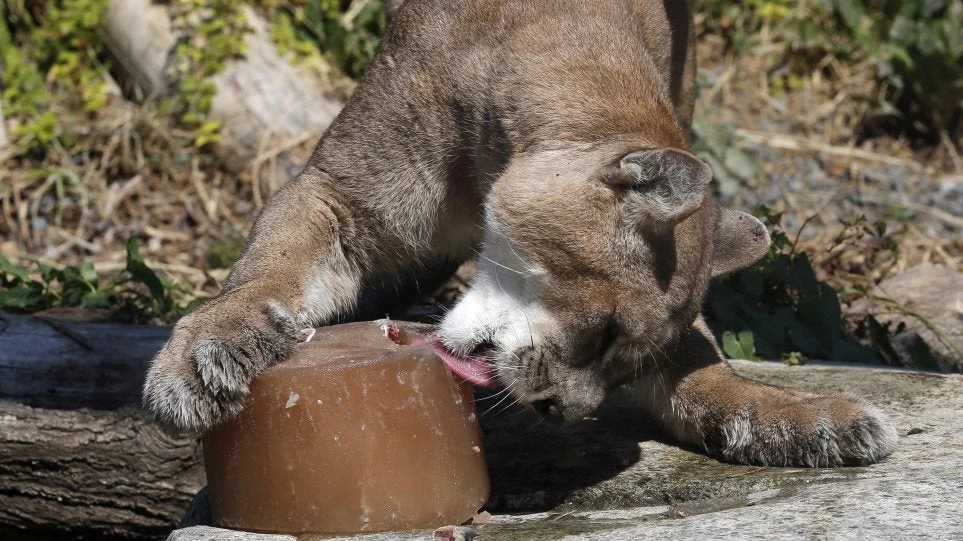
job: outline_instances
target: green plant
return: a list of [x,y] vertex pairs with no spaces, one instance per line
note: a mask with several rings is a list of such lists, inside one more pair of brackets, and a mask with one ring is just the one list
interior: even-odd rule
[[900,114],[939,129],[959,119],[963,101],[963,1],[959,0],[834,0],[833,6],[842,26],[854,39],[863,53],[878,60],[880,77],[893,89],[883,96]]
[[274,38],[282,50],[289,51],[301,56],[323,55],[327,61],[352,77],[360,77],[373,56],[385,28],[386,20],[383,0],[306,0],[295,3],[276,0],[258,0],[258,5],[268,14],[275,26]]
[[100,281],[92,263],[85,262],[78,266],[67,266],[59,270],[37,261],[36,266],[37,279],[33,278],[27,269],[15,265],[0,255],[0,309],[22,312],[34,312],[55,307],[74,307],[112,309],[119,320],[140,322],[156,318],[167,321],[175,319],[192,308],[203,299],[194,297],[185,304],[178,303],[175,297],[190,297],[187,290],[166,280],[147,266],[139,252],[139,247],[135,237],[127,241],[127,260],[125,269],[109,280]]
[[31,10],[23,2],[0,2],[0,51],[3,70],[0,79],[5,114],[21,118],[20,124],[14,133],[26,150],[41,154],[56,139],[72,137],[65,123],[58,121],[59,108],[93,114],[105,104],[108,96],[108,72],[98,59],[104,48],[97,31],[110,0],[55,0],[45,4],[42,9]]
[[737,334],[732,331],[724,331],[722,334],[722,347],[727,356],[733,359],[756,360],[762,360],[757,354],[755,348],[754,337],[752,331],[742,331]]
[[840,40],[838,34],[827,33],[835,24],[831,4],[826,0],[749,0],[742,2],[728,2],[721,0],[696,0],[696,13],[704,15],[707,29],[726,39],[728,45],[738,53],[748,53],[760,44],[773,42],[785,45],[785,52],[804,53],[813,49],[842,50],[848,46],[847,40]]
[[178,84],[177,107],[181,112],[178,120],[193,131],[195,147],[200,147],[217,142],[220,137],[221,122],[208,118],[217,89],[210,77],[222,71],[230,59],[240,57],[244,52],[244,36],[249,30],[241,3],[231,0],[176,0],[173,24],[188,38],[180,42],[175,49],[175,57],[169,68]]
[[[918,312],[873,292],[874,282],[856,282],[852,276],[841,281],[837,275],[838,289],[817,277],[806,253],[797,251],[799,233],[792,242],[780,227],[781,215],[763,207],[757,213],[771,231],[772,245],[765,257],[753,267],[737,272],[713,283],[706,298],[704,315],[728,358],[751,359],[781,359],[788,365],[803,365],[811,358],[856,362],[882,361],[894,365],[913,365],[921,369],[939,370],[939,365],[929,345],[918,334],[910,337],[908,360],[894,346],[894,341],[905,329],[905,323],[881,322],[872,315],[855,311],[845,316],[842,306],[865,301],[918,320],[958,357],[961,351],[946,334]],[[858,251],[871,267],[880,255],[896,253],[896,240],[891,237],[884,221],[868,225],[864,216],[841,221],[842,229],[826,252]],[[834,266],[824,261],[821,268],[832,276]]]
[[765,257],[756,265],[715,281],[706,297],[705,310],[707,321],[717,336],[725,352],[731,357],[754,358],[757,354],[764,358],[775,359],[790,355],[851,361],[872,361],[878,358],[874,350],[844,338],[841,305],[836,291],[828,284],[818,279],[806,253],[796,252],[794,243],[778,228],[781,216],[762,207],[758,215],[771,229],[772,245]]
[[963,0],[749,0],[745,2],[727,2],[720,0],[702,0],[697,3],[697,13],[705,15],[705,30],[723,36],[731,49],[741,54],[751,54],[762,44],[770,45],[766,50],[767,57],[774,59],[772,85],[777,90],[799,86],[798,74],[810,72],[827,55],[848,64],[870,59],[876,66],[879,87],[867,90],[864,98],[876,103],[878,112],[901,119],[903,128],[934,136],[941,130],[958,130],[963,112],[963,18]]
[[804,365],[808,362],[808,358],[804,355],[798,352],[791,352],[783,355],[783,363],[792,366],[800,366]]

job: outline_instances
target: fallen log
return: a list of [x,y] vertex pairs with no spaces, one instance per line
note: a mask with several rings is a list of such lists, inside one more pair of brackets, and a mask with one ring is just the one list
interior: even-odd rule
[[172,437],[162,432],[139,410],[140,390],[148,362],[169,334],[169,328],[75,321],[0,313],[0,538],[110,538],[145,539],[165,536],[177,523],[196,492],[206,483],[198,440]]
[[138,411],[131,408],[103,411],[85,409],[73,411],[34,408],[0,399],[0,538],[96,538],[155,539],[166,535],[178,522],[194,495],[205,483],[201,452],[196,440],[172,438],[163,433]]
[[30,406],[60,409],[92,408],[106,410],[138,405],[149,361],[165,342],[170,332],[170,328],[65,320],[58,317],[30,316],[0,313],[0,399],[15,401]]

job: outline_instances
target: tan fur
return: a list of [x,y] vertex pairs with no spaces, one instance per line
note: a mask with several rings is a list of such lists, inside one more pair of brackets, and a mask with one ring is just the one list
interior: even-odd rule
[[697,315],[711,276],[749,265],[764,254],[770,241],[761,223],[746,214],[720,209],[708,193],[709,169],[688,151],[695,73],[691,12],[686,2],[530,0],[413,0],[389,3],[392,21],[379,51],[353,97],[323,137],[305,170],[267,203],[222,293],[182,320],[153,362],[145,388],[145,404],[163,424],[173,429],[203,430],[241,408],[252,377],[292,351],[299,328],[365,315],[375,291],[407,291],[480,249],[478,280],[440,326],[440,338],[453,353],[487,352],[499,379],[518,400],[560,421],[590,414],[610,388],[629,382],[637,387],[654,415],[683,442],[701,446],[718,457],[744,463],[822,465],[868,463],[888,454],[896,443],[891,423],[878,410],[848,397],[816,397],[766,386],[736,377],[728,368]]

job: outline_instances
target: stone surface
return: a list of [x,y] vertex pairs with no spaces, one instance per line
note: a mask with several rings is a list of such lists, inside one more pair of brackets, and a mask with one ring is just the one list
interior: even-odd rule
[[[879,464],[864,468],[814,469],[748,467],[725,464],[663,442],[639,423],[632,404],[625,397],[611,401],[596,420],[556,428],[515,410],[481,416],[486,428],[486,446],[493,482],[492,523],[476,526],[482,541],[533,540],[705,538],[774,539],[963,539],[959,510],[963,505],[963,376],[824,364],[790,367],[775,363],[735,362],[734,367],[745,375],[770,383],[823,392],[847,391],[865,396],[892,415],[902,439],[896,453]],[[431,539],[430,530],[336,538],[369,541]],[[279,537],[210,537],[217,530],[205,529],[195,537],[191,529],[178,532],[178,540],[243,539],[271,541]],[[478,399],[479,411],[502,409],[497,397]]]
[[[872,314],[877,320],[895,330],[891,338],[891,342],[903,365],[938,369],[949,372],[963,372],[963,292],[963,274],[949,267],[925,264],[913,267],[897,275],[882,281],[871,293],[878,299],[861,299],[852,306],[851,312]],[[933,359],[925,359],[925,346],[921,351],[920,338],[928,347]],[[932,326],[939,330],[939,334],[933,331]],[[917,317],[906,312],[911,310]],[[896,303],[902,310],[891,304]]]
[[235,531],[205,526],[195,526],[176,530],[168,537],[168,541],[296,541],[296,537],[287,535],[265,534],[261,534]]

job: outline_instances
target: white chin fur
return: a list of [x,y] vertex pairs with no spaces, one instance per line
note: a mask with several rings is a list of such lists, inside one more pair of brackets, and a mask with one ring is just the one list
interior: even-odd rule
[[503,235],[486,233],[484,247],[479,259],[476,277],[470,289],[465,296],[445,317],[440,328],[442,340],[454,353],[465,354],[482,342],[490,341],[501,351],[513,351],[517,348],[540,343],[540,335],[551,328],[553,320],[533,294],[534,287],[544,274],[543,270],[525,260],[509,243]]

